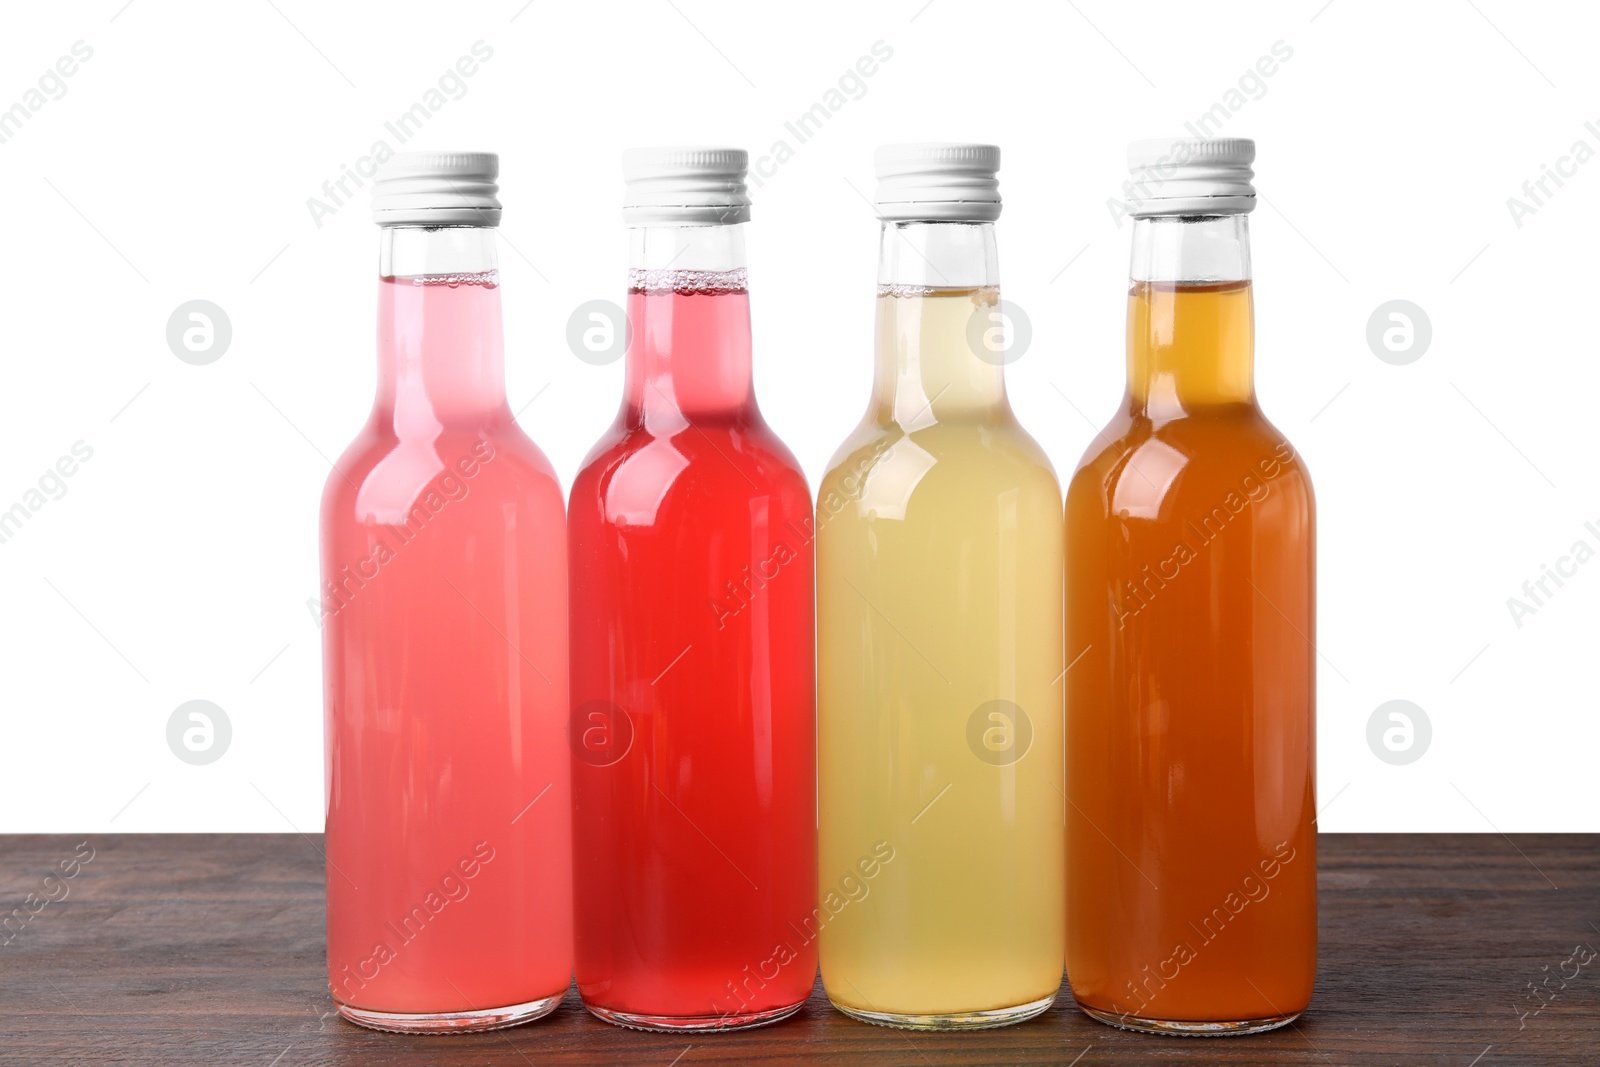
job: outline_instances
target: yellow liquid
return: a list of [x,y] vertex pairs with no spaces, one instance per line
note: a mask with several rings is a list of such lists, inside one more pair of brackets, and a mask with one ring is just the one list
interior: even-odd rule
[[835,1004],[858,1013],[918,1017],[912,1025],[979,1025],[949,1018],[1008,1009],[1054,997],[1061,981],[1063,960],[1063,509],[1058,480],[1042,450],[1016,423],[1004,398],[1001,369],[974,356],[966,332],[976,307],[999,298],[993,288],[878,297],[879,368],[873,410],[840,451],[819,489],[816,548],[819,645],[820,960],[825,989]]

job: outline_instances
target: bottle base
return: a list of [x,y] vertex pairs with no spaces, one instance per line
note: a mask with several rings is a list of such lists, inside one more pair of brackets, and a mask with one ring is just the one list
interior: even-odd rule
[[1298,1011],[1284,1015],[1233,1021],[1171,1020],[1141,1017],[1096,1009],[1078,1003],[1080,1010],[1097,1021],[1113,1027],[1142,1033],[1186,1037],[1222,1037],[1260,1033],[1286,1026],[1303,1014]]
[[621,1027],[644,1031],[677,1033],[692,1032],[718,1032],[744,1030],[776,1023],[796,1013],[806,1003],[802,1000],[791,1005],[762,1012],[698,1016],[670,1016],[623,1012],[584,1003],[585,1008],[597,1018]]
[[989,1029],[1021,1023],[1040,1015],[1051,1007],[1057,996],[1053,993],[1045,998],[1006,1008],[972,1012],[928,1014],[912,1014],[865,1010],[844,1005],[830,998],[830,1003],[843,1014],[860,1021],[893,1028],[927,1031],[943,1031]]
[[537,1020],[553,1012],[565,995],[565,990],[550,996],[522,1003],[502,1007],[453,1012],[425,1013],[393,1013],[359,1008],[335,1001],[338,1012],[346,1020],[366,1028],[385,1032],[415,1034],[465,1034],[508,1028]]

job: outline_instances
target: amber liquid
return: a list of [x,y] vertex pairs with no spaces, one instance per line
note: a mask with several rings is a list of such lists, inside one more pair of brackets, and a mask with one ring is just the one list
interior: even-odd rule
[[1128,301],[1129,391],[1126,407],[1091,446],[1070,484],[1066,505],[1067,579],[1067,972],[1077,1002],[1104,1021],[1148,1029],[1209,1030],[1259,1027],[1301,1012],[1312,997],[1316,947],[1316,868],[1314,826],[1314,509],[1311,483],[1293,449],[1256,407],[1252,384],[1253,323],[1249,282],[1200,285],[1135,282]]

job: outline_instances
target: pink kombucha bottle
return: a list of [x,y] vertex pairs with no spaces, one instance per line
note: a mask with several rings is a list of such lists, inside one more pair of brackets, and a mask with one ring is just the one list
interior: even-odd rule
[[378,390],[370,418],[326,481],[321,522],[326,723],[327,936],[330,987],[340,1014],[357,1023],[382,1030],[426,1032],[494,1029],[535,1019],[553,1010],[569,985],[572,958],[569,758],[565,740],[568,691],[564,509],[560,486],[546,458],[515,424],[504,393],[502,321],[495,248],[497,158],[494,154],[433,153],[397,155],[378,179],[374,212],[381,229]]

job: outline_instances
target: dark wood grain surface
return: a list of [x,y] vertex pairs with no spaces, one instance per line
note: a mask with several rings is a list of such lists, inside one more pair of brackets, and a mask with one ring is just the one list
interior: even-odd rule
[[918,1067],[953,1064],[1317,1064],[1600,1065],[1600,955],[1581,965],[1600,945],[1600,835],[1323,835],[1320,844],[1321,955],[1314,1004],[1296,1025],[1269,1034],[1229,1039],[1176,1039],[1126,1034],[1095,1023],[1074,1009],[1068,993],[1041,1019],[1002,1030],[946,1035],[908,1033],[856,1023],[830,1009],[819,989],[802,1013],[771,1028],[685,1038],[625,1031],[588,1017],[572,993],[554,1015],[528,1026],[489,1034],[415,1038],[366,1032],[335,1017],[325,984],[322,862],[316,840],[294,835],[0,836],[0,916],[16,908],[0,939],[0,1064],[296,1065],[485,1064],[879,1064]]

